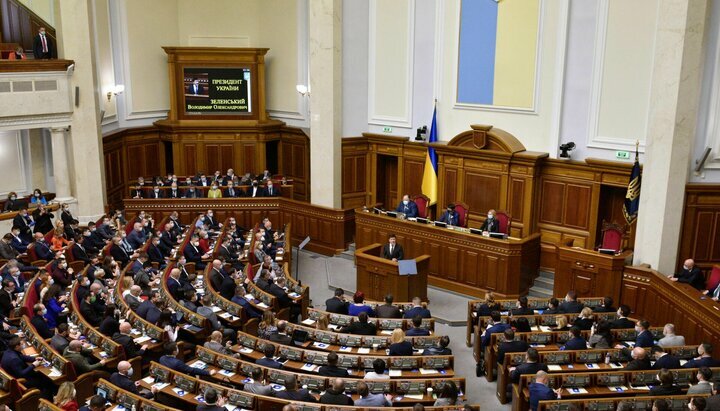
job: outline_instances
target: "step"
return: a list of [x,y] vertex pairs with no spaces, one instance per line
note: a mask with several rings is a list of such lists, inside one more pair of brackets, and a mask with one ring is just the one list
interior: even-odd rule
[[554,289],[554,279],[545,278],[543,277],[537,277],[534,282],[534,286],[549,289],[551,290]]
[[529,297],[538,298],[551,298],[553,293],[549,290],[545,290],[548,292],[542,292],[536,289],[530,289],[528,295]]
[[539,271],[538,273],[538,277],[541,278],[545,278],[554,279],[554,272],[543,271]]
[[356,244],[353,242],[348,245],[348,250],[346,251],[350,252],[354,253],[354,252],[356,249]]

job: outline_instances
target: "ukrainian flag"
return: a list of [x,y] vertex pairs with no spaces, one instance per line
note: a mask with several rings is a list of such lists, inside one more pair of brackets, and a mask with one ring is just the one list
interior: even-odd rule
[[[438,166],[437,155],[434,148],[429,145],[426,157],[422,182],[422,193],[430,199],[430,205],[437,203],[437,182]],[[437,142],[437,124],[436,119],[437,109],[435,106],[433,113],[430,134],[428,141],[428,143],[432,143]]]

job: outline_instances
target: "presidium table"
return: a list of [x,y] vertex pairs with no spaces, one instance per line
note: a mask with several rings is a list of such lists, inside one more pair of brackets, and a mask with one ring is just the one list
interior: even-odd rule
[[375,244],[387,244],[389,234],[396,234],[397,242],[403,247],[405,260],[430,255],[428,267],[428,284],[445,289],[482,298],[487,291],[492,291],[498,298],[513,298],[527,293],[538,271],[540,251],[540,233],[521,238],[495,239],[471,233],[466,229],[458,227],[447,228],[437,227],[431,224],[399,219],[382,214],[377,214],[358,208],[355,213],[356,230],[355,235],[356,247],[360,249]]

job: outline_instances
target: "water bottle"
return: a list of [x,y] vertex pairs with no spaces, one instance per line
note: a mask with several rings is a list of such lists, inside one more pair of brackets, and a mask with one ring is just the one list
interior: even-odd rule
[[610,362],[610,353],[606,353],[605,358],[605,364],[609,364]]

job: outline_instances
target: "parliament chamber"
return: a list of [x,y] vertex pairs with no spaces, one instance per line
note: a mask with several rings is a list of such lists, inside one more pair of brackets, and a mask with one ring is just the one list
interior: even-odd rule
[[284,411],[387,410],[479,411],[720,410],[720,87],[720,2],[668,0],[621,1],[467,0],[271,0],[163,1],[0,0],[0,228],[0,358],[0,411],[37,409],[57,411],[263,410]]

